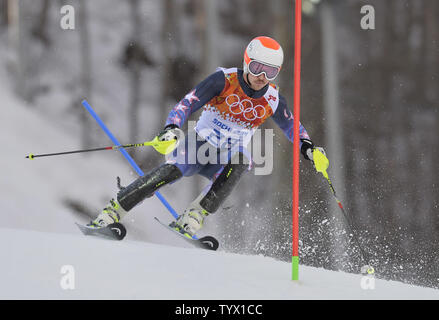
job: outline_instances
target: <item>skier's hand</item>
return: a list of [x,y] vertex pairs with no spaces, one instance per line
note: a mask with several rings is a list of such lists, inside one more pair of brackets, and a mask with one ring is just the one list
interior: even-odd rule
[[312,150],[315,148],[313,143],[311,140],[307,139],[301,139],[302,144],[301,148],[301,152],[305,159],[313,161],[312,160],[313,155],[312,154]]
[[183,131],[177,126],[172,124],[167,126],[157,135],[157,139],[160,141],[170,141],[175,140],[175,142],[179,142],[184,135]]
[[308,139],[301,139],[302,144],[301,151],[305,159],[312,161],[315,169],[319,172],[325,172],[326,170],[329,166],[329,161],[326,155],[326,154],[325,150],[321,147],[315,147],[312,141]]

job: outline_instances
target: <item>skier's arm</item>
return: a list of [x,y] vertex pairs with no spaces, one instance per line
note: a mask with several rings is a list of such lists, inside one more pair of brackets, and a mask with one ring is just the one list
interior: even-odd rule
[[[275,122],[284,133],[287,138],[293,143],[293,129],[294,121],[292,113],[287,106],[286,100],[283,96],[279,95],[279,104],[275,112],[272,117]],[[314,145],[304,127],[300,122],[299,127],[299,132],[300,144],[301,152],[305,158],[305,159],[310,160],[308,151],[313,149]]]
[[214,97],[220,95],[224,88],[225,84],[225,76],[223,71],[217,71],[201,82],[178,103],[174,107],[169,114],[166,122],[165,127],[177,127],[181,128],[187,120],[190,115],[198,110]]

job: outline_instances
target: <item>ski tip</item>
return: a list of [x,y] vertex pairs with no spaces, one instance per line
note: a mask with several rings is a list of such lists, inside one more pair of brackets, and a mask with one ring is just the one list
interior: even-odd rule
[[75,223],[75,224],[80,230],[84,235],[88,235],[89,233],[87,231],[87,227],[83,225],[76,222]]

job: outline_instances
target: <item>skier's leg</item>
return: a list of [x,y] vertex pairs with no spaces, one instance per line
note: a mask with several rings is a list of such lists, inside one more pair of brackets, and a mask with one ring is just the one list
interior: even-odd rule
[[127,211],[130,210],[145,199],[151,197],[155,191],[169,183],[171,183],[182,177],[182,173],[178,167],[173,164],[166,163],[154,169],[142,177],[140,177],[126,187],[120,190],[117,195],[117,200],[123,209]]
[[126,187],[121,189],[118,193],[116,199],[111,199],[96,219],[91,222],[90,225],[97,226],[104,226],[115,222],[119,222],[126,214],[129,211],[139,203],[153,195],[155,191],[164,186],[177,180],[183,176],[190,176],[199,172],[202,167],[199,163],[192,163],[188,161],[189,149],[188,135],[185,139],[185,143],[181,147],[177,147],[172,154],[168,156],[166,163],[154,169],[142,177],[140,177]]
[[243,173],[247,171],[249,166],[246,156],[241,152],[237,152],[229,162],[222,170],[213,182],[206,194],[202,198],[199,203],[201,207],[208,211],[210,213],[215,213],[224,202],[238,183]]
[[[210,214],[215,213],[232,191],[237,184],[241,176],[249,167],[248,161],[244,160],[248,158],[241,152],[237,152],[224,167],[220,166],[220,173],[209,187],[204,190],[188,207],[185,211],[177,220],[177,224],[180,228],[191,236],[192,236],[203,226],[204,218]],[[199,173],[206,173],[207,170]]]
[[98,216],[96,219],[91,222],[91,225],[96,226],[105,226],[112,223],[120,221],[126,214],[129,211],[139,203],[153,195],[155,191],[167,184],[171,183],[182,177],[182,173],[178,167],[173,164],[165,163],[139,178],[126,187],[122,188],[118,193],[116,199],[111,199],[107,205]]

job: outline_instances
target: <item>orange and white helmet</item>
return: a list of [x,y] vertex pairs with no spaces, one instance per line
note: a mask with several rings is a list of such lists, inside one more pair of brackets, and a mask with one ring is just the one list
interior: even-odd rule
[[245,73],[250,73],[255,76],[257,76],[263,73],[268,80],[274,80],[280,71],[283,61],[283,50],[279,43],[275,40],[269,37],[264,36],[260,36],[253,39],[248,45],[244,53],[243,69]]

